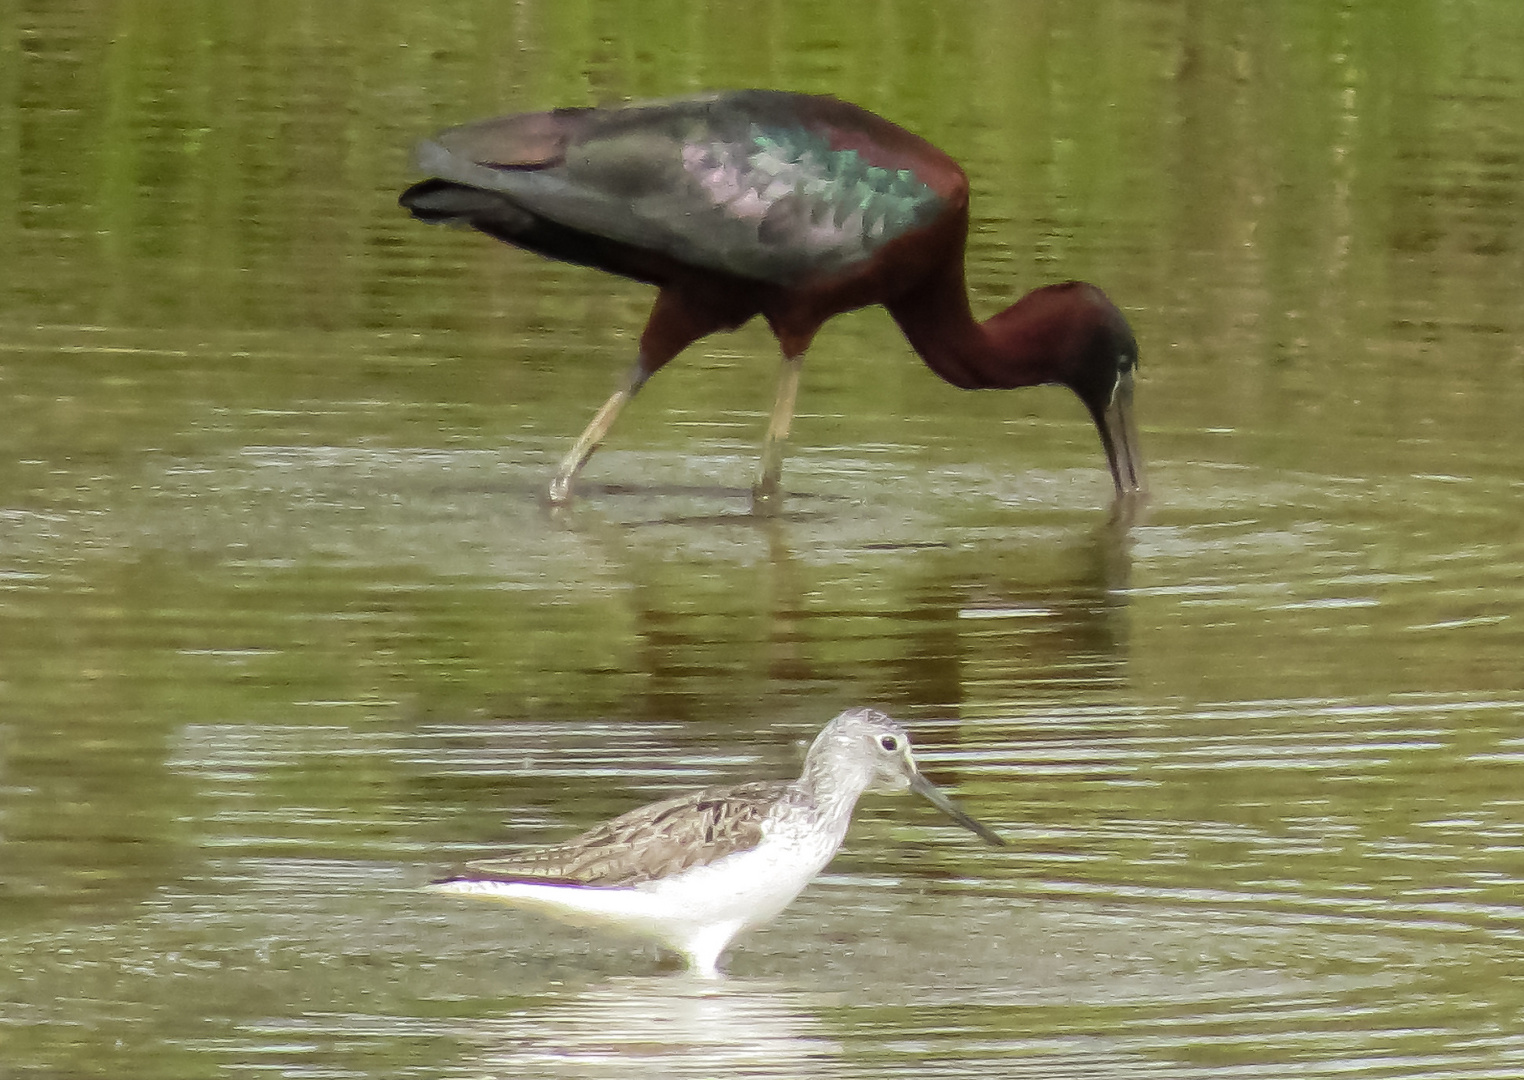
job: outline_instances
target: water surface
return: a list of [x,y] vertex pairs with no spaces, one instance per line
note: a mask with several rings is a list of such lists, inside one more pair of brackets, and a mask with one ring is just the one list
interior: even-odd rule
[[[926,3],[618,6],[594,3],[231,7],[143,1],[0,6],[0,971],[0,1071],[20,1076],[1090,1076],[1509,1077],[1524,1068],[1521,559],[1521,89],[1524,17],[1503,0],[1402,6]],[[808,358],[779,519],[752,518],[747,500],[777,361],[762,327],[704,341],[650,383],[588,469],[578,503],[553,514],[540,499],[555,462],[630,361],[650,290],[411,222],[395,206],[412,140],[442,125],[496,112],[749,84],[838,93],[901,121],[966,162],[975,192],[969,278],[981,313],[1046,280],[1094,279],[1129,313],[1143,349],[1138,403],[1153,495],[1140,514],[1117,520],[1093,428],[1064,390],[964,394],[919,366],[882,311],[831,322]],[[910,724],[930,774],[1011,841],[991,852],[914,800],[866,799],[842,856],[774,925],[736,944],[721,987],[696,985],[642,944],[417,891],[454,859],[565,836],[673,789],[795,772],[805,742],[842,706],[875,703]]]

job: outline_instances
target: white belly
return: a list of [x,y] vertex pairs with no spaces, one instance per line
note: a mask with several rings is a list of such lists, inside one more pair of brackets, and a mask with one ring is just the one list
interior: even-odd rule
[[627,887],[602,887],[543,883],[458,880],[432,885],[433,891],[495,899],[518,906],[537,908],[574,924],[612,926],[657,940],[686,955],[702,973],[714,974],[714,958],[736,934],[766,922],[779,914],[828,863],[838,847],[830,836],[802,843],[796,834],[787,842],[766,838],[757,848],[735,853],[666,878]]

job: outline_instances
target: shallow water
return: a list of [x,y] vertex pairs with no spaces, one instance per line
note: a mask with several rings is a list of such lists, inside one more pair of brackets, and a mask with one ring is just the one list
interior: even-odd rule
[[[1524,902],[1524,632],[1520,175],[1524,16],[1503,0],[1371,10],[1302,3],[1235,8],[1116,1],[1084,5],[877,4],[869,34],[841,7],[675,3],[635,16],[599,4],[323,7],[278,3],[262,11],[147,1],[0,6],[0,795],[0,1073],[21,1076],[1227,1076],[1512,1077],[1524,1069]],[[553,513],[539,497],[559,456],[628,363],[649,290],[412,223],[394,205],[412,139],[441,125],[492,112],[744,83],[836,92],[904,121],[966,161],[976,190],[969,276],[982,312],[1037,282],[1080,276],[1103,284],[1133,320],[1143,351],[1138,403],[1153,496],[1136,515],[1115,519],[1094,430],[1062,390],[962,394],[921,368],[881,311],[836,319],[810,353],[778,519],[753,518],[747,498],[777,362],[762,328],[706,341],[648,385],[589,468],[576,505]],[[992,852],[915,800],[865,799],[842,856],[776,923],[736,944],[720,987],[697,984],[641,943],[417,892],[433,872],[460,857],[561,837],[673,789],[794,772],[806,741],[840,707],[875,703],[910,724],[929,773],[1011,842]]]

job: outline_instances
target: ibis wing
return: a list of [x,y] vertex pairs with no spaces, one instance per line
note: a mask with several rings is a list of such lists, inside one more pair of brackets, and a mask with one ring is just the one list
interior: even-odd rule
[[508,117],[451,129],[418,147],[420,167],[443,180],[496,194],[522,210],[563,227],[661,253],[689,265],[787,285],[836,272],[870,257],[880,245],[932,221],[945,204],[909,163],[897,168],[872,163],[842,132],[795,112],[791,95],[748,93],[650,103],[612,109],[573,109]]

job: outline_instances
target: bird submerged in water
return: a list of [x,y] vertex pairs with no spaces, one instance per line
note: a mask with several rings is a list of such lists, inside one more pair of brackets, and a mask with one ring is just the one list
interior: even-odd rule
[[574,481],[623,408],[653,374],[695,340],[764,316],[783,350],[783,367],[753,495],[758,508],[774,504],[805,351],[824,322],[836,314],[879,303],[886,307],[922,360],[945,381],[963,389],[1004,389],[1055,382],[1076,392],[1097,426],[1118,499],[1143,491],[1143,473],[1131,408],[1138,349],[1127,320],[1098,287],[1077,281],[1040,287],[981,324],[971,314],[964,278],[969,183],[959,164],[927,141],[860,107],[829,97],[762,90],[746,90],[609,107],[559,109],[488,120],[447,130],[417,147],[418,165],[433,176],[405,190],[400,203],[421,220],[462,224],[547,257],[597,268],[657,286],[660,290],[642,335],[636,363],[561,462],[548,493],[556,504],[569,500]]
[[846,710],[827,724],[809,748],[801,776],[795,781],[764,781],[704,790],[646,805],[559,845],[469,863],[456,874],[431,885],[431,891],[485,898],[542,910],[570,922],[607,925],[650,938],[681,954],[692,969],[704,977],[718,977],[717,959],[735,936],[777,916],[833,858],[844,839],[857,799],[865,792],[915,791],[993,846],[1005,841],[961,810],[917,770],[906,731],[885,714],[865,707]]

